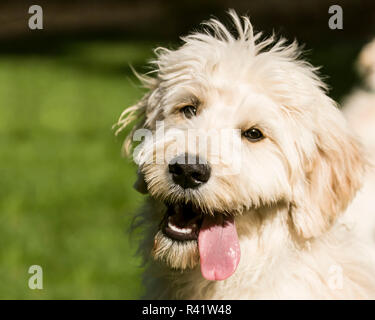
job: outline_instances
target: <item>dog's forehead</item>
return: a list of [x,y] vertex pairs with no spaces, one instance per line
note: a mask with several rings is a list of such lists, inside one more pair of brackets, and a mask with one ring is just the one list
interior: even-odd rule
[[[211,108],[244,108],[249,110],[275,108],[276,104],[272,100],[266,93],[262,92],[260,88],[253,84],[240,81],[233,82],[231,81],[223,81],[220,78],[218,81],[214,81],[212,84],[204,102]],[[210,93],[214,92],[214,94]]]
[[224,108],[233,107],[256,108],[260,108],[264,109],[277,107],[275,101],[255,83],[246,80],[238,79],[234,80],[219,76],[217,77],[212,77],[201,80],[201,78],[193,79],[185,83],[181,83],[174,88],[173,89],[174,94],[169,96],[168,102],[169,108],[173,108],[174,104],[178,104],[180,102],[198,100],[203,108]]
[[210,95],[204,106],[203,106],[206,110],[206,117],[208,117],[220,124],[220,117],[224,122],[228,122],[231,120],[238,126],[246,128],[249,122],[256,123],[273,122],[273,119],[281,119],[282,112],[280,107],[269,97],[265,94],[261,92],[254,86],[246,84],[239,84],[235,86],[219,87],[217,95]]

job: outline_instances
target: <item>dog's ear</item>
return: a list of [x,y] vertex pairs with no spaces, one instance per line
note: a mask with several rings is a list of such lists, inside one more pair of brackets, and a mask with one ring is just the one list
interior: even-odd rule
[[[149,89],[139,102],[123,111],[118,121],[113,127],[117,127],[115,134],[117,135],[128,127],[131,127],[130,133],[128,133],[124,142],[123,147],[124,156],[125,155],[129,156],[132,149],[135,145],[133,139],[133,135],[136,130],[143,128],[153,130],[155,129],[155,121],[161,118],[162,110],[159,108],[161,96],[161,91],[159,87],[159,83],[157,79],[141,75],[140,75],[133,70],[135,74],[145,87]],[[147,194],[148,192],[147,185],[144,179],[144,175],[139,168],[137,174],[137,179],[133,186],[135,190],[143,194]]]
[[294,199],[291,205],[290,211],[294,225],[299,235],[305,238],[316,237],[329,228],[340,214],[344,211],[361,185],[364,172],[364,160],[360,150],[360,146],[346,125],[345,120],[338,110],[332,108],[323,113],[319,122],[319,127],[314,134],[315,139],[315,150],[307,157],[303,161],[303,167],[304,175],[297,184],[294,189]]
[[131,150],[134,145],[132,139],[134,131],[141,128],[153,130],[155,127],[155,120],[161,120],[162,108],[159,107],[162,95],[162,91],[159,85],[159,79],[150,77],[146,75],[142,75],[138,73],[132,68],[134,75],[140,80],[142,84],[147,90],[143,97],[135,104],[125,109],[120,116],[116,124],[112,128],[116,128],[115,135],[117,135],[129,127],[131,127],[131,131],[127,136],[124,142],[123,150],[125,155],[129,155]]

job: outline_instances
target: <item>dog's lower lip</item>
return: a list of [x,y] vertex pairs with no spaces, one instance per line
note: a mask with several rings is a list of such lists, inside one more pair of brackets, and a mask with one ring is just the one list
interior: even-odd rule
[[[175,231],[176,232],[187,234],[193,233],[192,232],[193,228],[180,228],[174,225],[173,223],[169,222],[168,221],[167,227]],[[195,227],[195,225],[192,226]]]
[[161,229],[164,234],[171,239],[180,241],[197,240],[202,219],[202,215],[195,207],[194,209],[190,203],[186,205],[173,205],[168,207],[165,218],[164,218],[162,227]]

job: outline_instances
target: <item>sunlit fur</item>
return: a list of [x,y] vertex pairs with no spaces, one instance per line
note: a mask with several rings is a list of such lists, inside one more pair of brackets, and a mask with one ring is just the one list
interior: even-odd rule
[[[343,107],[344,114],[348,120],[349,124],[360,137],[361,141],[365,147],[366,157],[371,164],[366,173],[364,184],[358,195],[349,208],[349,216],[348,223],[357,229],[358,233],[366,239],[375,243],[375,208],[374,204],[375,186],[375,39],[374,39],[362,49],[357,62],[357,67],[359,72],[363,79],[363,85],[357,88],[344,100]],[[358,212],[360,213],[360,219],[355,219]]]
[[[374,267],[366,249],[346,227],[336,222],[361,186],[364,166],[358,145],[336,105],[325,93],[326,88],[311,65],[299,58],[300,53],[296,42],[288,45],[284,39],[278,40],[273,37],[262,40],[261,34],[255,34],[247,17],[240,18],[231,10],[233,34],[217,20],[210,20],[202,31],[184,37],[182,46],[176,50],[156,49],[153,76],[139,76],[149,91],[138,104],[124,111],[118,122],[118,132],[137,119],[134,129],[141,128],[156,130],[156,121],[164,120],[165,138],[152,144],[143,144],[137,159],[145,179],[150,197],[138,218],[138,225],[142,227],[143,240],[140,247],[146,262],[144,279],[147,298],[222,299],[281,298],[375,298]],[[198,249],[191,243],[181,245],[157,233],[165,210],[163,202],[188,201],[198,205],[207,215],[216,212],[234,215],[241,248],[241,260],[235,273],[226,280],[214,282],[205,280],[200,273]],[[211,179],[198,189],[185,191],[173,183],[167,169],[168,159],[162,164],[147,163],[161,146],[173,147],[175,143],[171,133],[178,131],[187,134],[187,129],[201,129],[200,136],[205,135],[210,129],[233,128],[245,131],[253,126],[259,127],[267,138],[254,143],[243,138],[240,154],[225,150],[216,164],[212,165]],[[197,116],[187,120],[177,109],[182,103],[199,101]],[[334,267],[342,268],[343,287],[338,289],[329,284],[334,276],[330,273]],[[233,158],[240,162],[240,172],[229,166],[226,174],[220,174],[221,168]],[[207,158],[210,163],[213,155],[209,152]]]

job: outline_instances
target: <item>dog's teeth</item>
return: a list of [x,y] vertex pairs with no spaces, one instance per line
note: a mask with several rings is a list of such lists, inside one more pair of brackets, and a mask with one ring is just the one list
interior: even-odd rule
[[192,229],[190,228],[178,228],[178,227],[174,225],[169,222],[168,225],[168,227],[174,231],[179,233],[188,234],[192,232]]

